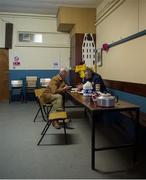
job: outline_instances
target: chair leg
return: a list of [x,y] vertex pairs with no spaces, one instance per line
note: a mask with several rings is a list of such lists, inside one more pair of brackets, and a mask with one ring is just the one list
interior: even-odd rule
[[[42,116],[46,116],[43,118],[45,122],[48,118],[48,113],[46,108],[43,104],[42,109],[43,113],[44,112]],[[46,119],[45,120],[45,118],[46,118]]]
[[84,109],[84,115],[86,118],[87,115],[87,111],[85,107]]
[[42,108],[46,117],[45,122],[48,118],[48,116],[51,111],[52,107],[52,106],[49,107],[44,105],[43,106]]
[[9,105],[12,101],[12,90],[10,90],[9,93]]
[[48,125],[48,122],[47,122],[44,128],[41,133],[41,135],[43,135]]
[[45,125],[45,129],[37,145],[39,146],[47,131],[51,124],[51,122],[49,122],[48,122],[46,127]]
[[21,99],[21,103],[23,103],[23,90],[21,90],[20,99]]
[[47,119],[48,117],[48,116],[51,111],[53,106],[49,107],[47,107]]
[[63,120],[64,133],[65,137],[65,144],[67,144],[67,140],[66,127],[65,120]]
[[27,92],[25,92],[25,103],[27,103]]
[[40,107],[37,112],[33,121],[34,122],[35,122],[38,115],[41,109]]
[[41,110],[42,117],[44,121],[47,121],[45,118],[42,107],[40,107],[40,112]]

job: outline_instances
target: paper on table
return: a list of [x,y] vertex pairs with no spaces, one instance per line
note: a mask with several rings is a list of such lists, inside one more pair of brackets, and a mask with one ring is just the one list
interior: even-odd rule
[[83,90],[81,91],[76,91],[80,94],[83,94]]
[[77,93],[78,88],[71,88],[71,91],[76,91]]

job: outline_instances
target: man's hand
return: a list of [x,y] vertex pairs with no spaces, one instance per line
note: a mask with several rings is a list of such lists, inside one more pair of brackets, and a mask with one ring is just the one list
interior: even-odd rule
[[83,88],[83,84],[81,84],[77,85],[78,92],[79,90],[80,92]]
[[65,91],[70,89],[72,87],[70,86],[64,85],[66,86],[62,89]]

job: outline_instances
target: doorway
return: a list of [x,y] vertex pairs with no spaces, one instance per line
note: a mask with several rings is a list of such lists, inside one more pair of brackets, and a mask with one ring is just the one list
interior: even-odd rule
[[8,100],[9,98],[9,76],[8,71],[9,73],[9,67],[8,54],[8,50],[6,49],[0,49],[0,101],[4,100]]

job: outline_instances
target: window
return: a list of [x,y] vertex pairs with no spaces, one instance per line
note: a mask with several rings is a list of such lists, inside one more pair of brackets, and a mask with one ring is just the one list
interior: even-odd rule
[[43,43],[43,34],[39,33],[32,33],[26,32],[22,33],[24,32],[19,32],[18,37],[19,35],[19,42],[23,42],[38,43]]
[[68,34],[67,33],[51,32],[40,32],[24,31],[18,31],[17,34],[17,42],[16,46],[19,47],[68,47],[66,48],[70,47],[70,39]]

